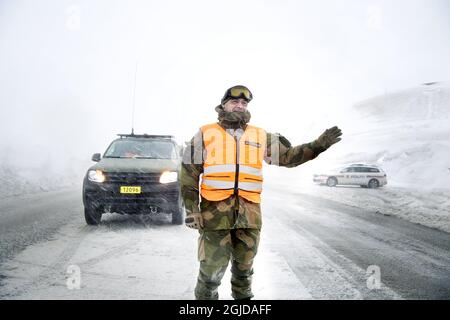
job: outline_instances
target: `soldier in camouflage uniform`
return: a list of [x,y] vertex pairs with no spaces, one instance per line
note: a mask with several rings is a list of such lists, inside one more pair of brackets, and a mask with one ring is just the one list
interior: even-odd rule
[[[191,228],[198,229],[200,234],[198,242],[198,259],[200,263],[200,268],[195,293],[196,299],[218,299],[218,288],[231,258],[231,274],[232,295],[234,299],[249,299],[253,297],[251,289],[251,282],[253,271],[252,264],[258,248],[262,223],[260,204],[246,199],[235,193],[223,200],[217,201],[210,201],[201,195],[199,189],[200,175],[204,172],[205,158],[206,154],[202,131],[200,130],[187,145],[183,155],[183,162],[181,172],[181,191],[186,210],[186,225]],[[265,139],[264,161],[270,164],[287,167],[295,167],[315,158],[333,144],[341,140],[341,129],[334,127],[326,130],[318,139],[311,142],[293,147],[288,140],[279,134],[267,133]],[[218,113],[218,124],[232,135],[245,129],[250,119],[250,114],[246,107],[252,98],[251,92],[245,86],[236,86],[227,90],[221,102],[215,109]]]

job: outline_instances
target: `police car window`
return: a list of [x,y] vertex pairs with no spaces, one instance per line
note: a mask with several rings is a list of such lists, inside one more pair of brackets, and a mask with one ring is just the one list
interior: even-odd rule
[[121,140],[117,140],[113,142],[106,152],[104,157],[117,158],[137,158],[160,159],[175,159],[177,155],[175,147],[173,143],[169,141],[159,140],[148,140],[144,139],[136,140],[130,140],[125,139]]
[[380,172],[378,169],[374,168],[368,168],[368,172],[378,172],[376,173]]

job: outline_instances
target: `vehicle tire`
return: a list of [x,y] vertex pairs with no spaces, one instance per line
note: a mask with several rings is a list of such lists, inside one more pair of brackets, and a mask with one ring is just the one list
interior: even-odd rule
[[172,221],[171,219],[172,224],[176,225],[180,225],[183,224],[184,220],[184,207],[182,206],[176,209],[172,212]]
[[368,184],[368,187],[371,188],[378,188],[379,186],[379,181],[376,179],[371,179]]
[[102,214],[97,208],[94,208],[86,206],[84,212],[85,216],[85,220],[88,225],[97,225],[101,222],[101,218]]
[[180,225],[184,223],[184,211],[185,213],[183,202],[180,196],[178,203],[178,205],[172,212],[172,224],[176,225]]
[[337,179],[335,177],[332,177],[328,178],[326,184],[328,185],[326,186],[333,187],[337,185]]

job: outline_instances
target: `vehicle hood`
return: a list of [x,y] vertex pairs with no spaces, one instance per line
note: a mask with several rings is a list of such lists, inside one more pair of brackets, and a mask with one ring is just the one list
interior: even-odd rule
[[129,158],[125,159],[111,158],[102,158],[97,164],[93,165],[90,169],[97,170],[101,170],[107,172],[132,172],[153,173],[157,173],[165,171],[178,171],[180,167],[181,162],[177,159],[139,159]]

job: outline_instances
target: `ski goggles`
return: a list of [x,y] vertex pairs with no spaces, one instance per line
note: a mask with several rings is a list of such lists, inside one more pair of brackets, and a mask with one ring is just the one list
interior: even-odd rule
[[222,99],[222,102],[226,101],[225,100],[242,98],[248,101],[248,102],[252,100],[252,94],[248,88],[241,86],[237,86],[235,87],[229,88]]

